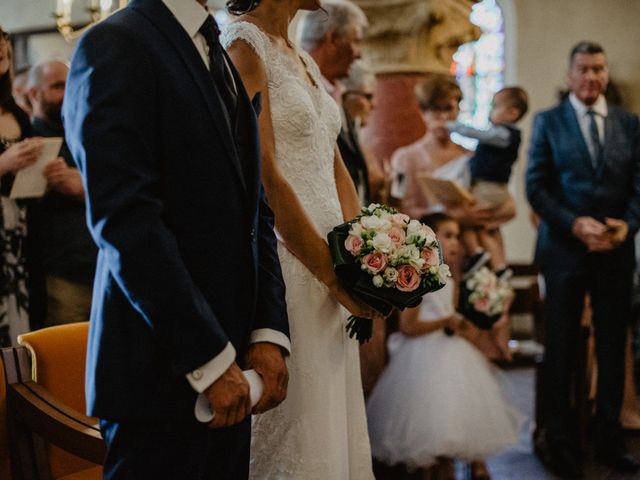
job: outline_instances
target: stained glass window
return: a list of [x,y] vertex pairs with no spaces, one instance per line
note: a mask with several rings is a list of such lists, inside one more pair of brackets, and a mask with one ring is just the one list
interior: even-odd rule
[[[493,94],[504,86],[504,25],[501,9],[495,0],[483,0],[473,5],[470,20],[481,29],[481,37],[476,41],[461,45],[454,55],[451,70],[455,75],[463,93],[459,120],[477,128],[485,128],[489,126],[489,115],[491,108]],[[470,148],[475,146],[474,141],[458,137],[455,140]]]

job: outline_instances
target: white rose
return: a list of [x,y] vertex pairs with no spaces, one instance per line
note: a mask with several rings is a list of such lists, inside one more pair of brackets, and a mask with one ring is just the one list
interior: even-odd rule
[[446,284],[451,275],[449,267],[447,264],[440,264],[438,268],[438,278],[440,283],[442,284]]
[[381,227],[383,222],[379,217],[375,216],[365,216],[360,219],[361,226],[368,230],[373,229],[373,230],[377,230]]
[[394,283],[397,280],[398,276],[398,272],[395,268],[391,267],[388,267],[384,272],[383,276],[385,281],[390,283]]
[[372,279],[374,286],[379,288],[383,286],[384,285],[384,281],[382,276],[380,275],[374,275]]
[[393,247],[393,243],[390,237],[385,233],[377,233],[373,239],[372,244],[375,250],[384,253],[389,253]]

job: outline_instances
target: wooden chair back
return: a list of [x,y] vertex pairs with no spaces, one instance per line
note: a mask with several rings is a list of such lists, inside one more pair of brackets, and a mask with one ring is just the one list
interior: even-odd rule
[[53,479],[76,478],[101,478],[101,467],[105,450],[96,419],[85,416],[84,377],[88,323],[80,323],[52,327],[22,335],[18,340],[24,346],[3,350],[2,354],[5,366],[12,463],[15,480],[23,478]]

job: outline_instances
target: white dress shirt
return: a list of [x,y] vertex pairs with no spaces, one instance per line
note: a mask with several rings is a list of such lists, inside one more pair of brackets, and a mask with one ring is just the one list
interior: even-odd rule
[[604,145],[605,133],[605,119],[608,114],[608,109],[606,101],[603,95],[600,95],[594,104],[590,107],[581,102],[572,91],[569,96],[569,100],[576,113],[581,132],[589,150],[592,160],[595,158],[595,151],[590,132],[590,123],[589,110],[593,110],[595,114],[595,120],[601,145]]
[[[199,31],[210,12],[195,0],[163,0],[163,2],[192,39],[196,48],[207,68],[209,68],[208,46],[204,37]],[[199,368],[187,374],[187,379],[194,390],[201,393],[219,378],[231,365],[235,361],[236,353],[234,346],[229,342],[221,352]],[[281,332],[267,328],[253,330],[250,337],[250,343],[267,342],[275,344],[290,352],[291,347],[289,338]]]

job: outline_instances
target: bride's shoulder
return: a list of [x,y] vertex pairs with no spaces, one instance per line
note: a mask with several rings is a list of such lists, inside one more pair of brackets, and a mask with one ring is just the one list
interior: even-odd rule
[[246,20],[238,19],[223,27],[220,37],[220,41],[224,48],[227,49],[240,40],[247,44],[257,53],[260,58],[265,59],[267,58],[268,45],[269,41],[265,33],[255,24]]

